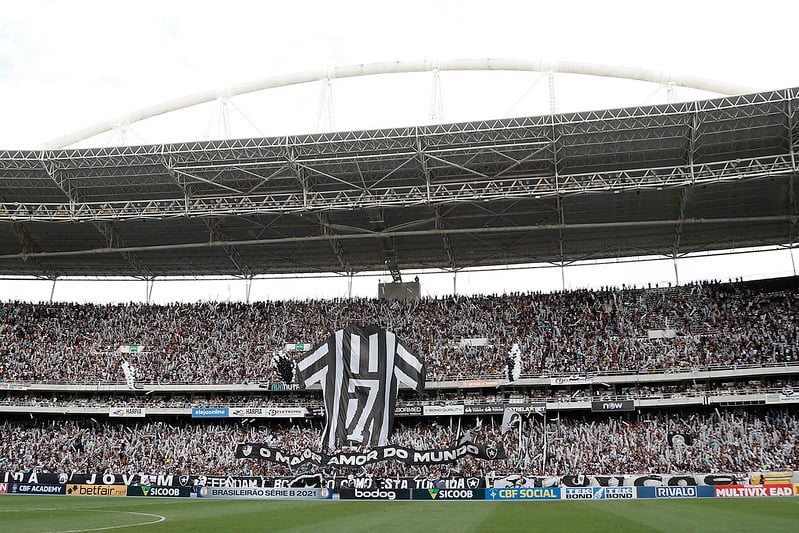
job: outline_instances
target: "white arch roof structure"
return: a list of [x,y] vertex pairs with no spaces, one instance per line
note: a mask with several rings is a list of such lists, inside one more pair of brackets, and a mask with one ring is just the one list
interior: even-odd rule
[[137,109],[82,128],[51,140],[41,146],[45,149],[57,149],[67,147],[125,124],[130,124],[160,115],[177,111],[225,97],[229,97],[271,89],[319,81],[366,76],[441,71],[514,71],[562,73],[633,80],[702,90],[725,95],[733,95],[755,92],[751,87],[696,76],[682,75],[642,68],[597,64],[573,61],[550,61],[526,59],[479,58],[473,59],[419,60],[369,63],[334,67],[330,69],[316,69],[257,79],[214,89],[206,90]]

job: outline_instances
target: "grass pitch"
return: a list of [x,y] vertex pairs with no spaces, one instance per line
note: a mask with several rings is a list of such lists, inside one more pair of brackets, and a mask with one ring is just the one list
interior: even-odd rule
[[506,531],[644,531],[681,532],[748,531],[793,532],[799,530],[799,498],[649,500],[601,502],[477,502],[435,501],[431,502],[325,501],[294,502],[288,501],[199,500],[147,498],[76,498],[64,496],[2,496],[0,500],[0,529],[3,533],[24,532],[154,531],[217,532],[227,531],[358,532],[393,532],[456,531],[460,533]]

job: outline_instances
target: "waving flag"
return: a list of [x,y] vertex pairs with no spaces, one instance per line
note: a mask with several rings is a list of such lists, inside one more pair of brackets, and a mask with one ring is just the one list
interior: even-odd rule
[[300,386],[304,388],[319,382],[322,386],[326,415],[326,425],[322,439],[323,445],[332,448],[353,443],[372,446],[385,446],[392,426],[398,388],[401,383],[419,392],[423,391],[425,379],[425,365],[395,334],[377,326],[358,327],[351,326],[337,331],[315,347],[297,363],[297,375]]

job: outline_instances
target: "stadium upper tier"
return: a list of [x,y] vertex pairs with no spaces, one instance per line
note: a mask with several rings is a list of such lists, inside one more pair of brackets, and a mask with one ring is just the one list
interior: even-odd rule
[[758,283],[710,284],[664,289],[633,289],[480,297],[457,297],[404,302],[368,299],[271,302],[248,304],[211,303],[158,306],[140,304],[120,305],[33,304],[12,302],[0,305],[0,360],[2,381],[116,383],[125,381],[121,364],[126,359],[136,368],[139,382],[154,383],[228,384],[281,381],[272,365],[273,355],[288,344],[312,345],[349,324],[377,324],[393,331],[426,361],[429,381],[505,377],[509,348],[515,343],[520,344],[522,375],[532,376],[616,372],[632,374],[738,366],[795,365],[799,356],[799,318],[797,314],[797,278]]
[[458,269],[479,266],[545,262],[563,263],[601,258],[652,255],[676,256],[697,251],[792,243],[797,215],[796,158],[799,134],[796,117],[799,91],[789,89],[696,102],[467,123],[311,135],[107,148],[0,152],[0,275],[127,275],[140,276],[229,274],[247,277],[259,274],[311,272],[354,272],[433,268]]

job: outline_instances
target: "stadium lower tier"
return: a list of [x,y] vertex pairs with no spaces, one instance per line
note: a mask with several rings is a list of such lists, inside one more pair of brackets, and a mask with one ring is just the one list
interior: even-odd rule
[[[267,419],[235,421],[164,420],[104,422],[84,417],[39,418],[17,415],[5,418],[0,426],[0,471],[88,475],[148,475],[244,477],[292,477],[321,475],[323,479],[406,478],[446,479],[455,477],[556,476],[715,472],[785,471],[799,470],[799,417],[793,406],[776,407],[723,408],[645,413],[588,414],[550,413],[518,417],[512,427],[503,427],[503,416],[412,418],[396,423],[390,441],[391,453],[362,449],[322,450],[319,444],[323,429],[320,422]],[[267,456],[253,454],[237,459],[236,448],[243,443],[281,452]],[[401,460],[398,450],[433,451],[420,460]],[[448,456],[440,450],[466,449],[472,444],[471,451]],[[292,462],[284,457],[301,458]]]

